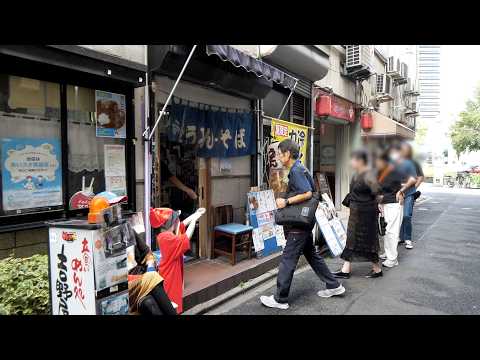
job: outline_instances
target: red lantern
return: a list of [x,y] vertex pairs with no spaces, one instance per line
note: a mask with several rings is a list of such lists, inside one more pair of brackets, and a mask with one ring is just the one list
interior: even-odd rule
[[373,127],[373,117],[371,112],[363,112],[361,116],[361,127],[364,131],[368,131],[372,129]]

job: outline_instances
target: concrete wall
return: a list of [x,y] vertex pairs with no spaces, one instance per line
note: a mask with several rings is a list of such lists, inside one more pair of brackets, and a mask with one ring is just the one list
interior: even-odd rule
[[330,52],[329,60],[330,64],[328,73],[324,78],[316,82],[315,85],[322,87],[328,87],[332,88],[334,93],[352,102],[355,102],[355,83],[347,77],[341,75],[341,65],[344,61],[345,55],[344,49],[338,46],[330,46]]
[[117,57],[134,62],[146,65],[146,60],[145,45],[78,45],[85,48],[106,54]]
[[0,233],[0,260],[11,255],[15,257],[28,257],[37,254],[48,254],[48,230],[44,228],[42,229],[36,229],[5,233]]

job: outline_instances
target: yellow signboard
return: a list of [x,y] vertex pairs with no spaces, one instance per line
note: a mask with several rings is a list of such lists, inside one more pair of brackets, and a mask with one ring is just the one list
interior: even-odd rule
[[305,161],[307,153],[308,127],[285,121],[277,119],[271,119],[271,134],[273,138],[277,141],[281,142],[285,139],[290,138],[300,146],[300,159],[303,165],[306,165]]

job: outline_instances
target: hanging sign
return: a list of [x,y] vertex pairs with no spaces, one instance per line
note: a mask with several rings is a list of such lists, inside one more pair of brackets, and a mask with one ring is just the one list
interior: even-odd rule
[[253,123],[253,116],[251,112],[234,112],[214,111],[191,107],[181,104],[172,104],[168,124],[168,137],[170,141],[197,146],[197,155],[204,158],[215,157],[230,157],[252,155],[255,153],[255,135],[252,127]]
[[295,142],[300,145],[300,160],[304,166],[307,152],[307,147],[308,127],[285,121],[277,119],[272,119],[271,124],[272,136],[275,140],[280,142],[288,138],[292,139]]
[[43,207],[58,206],[63,204],[62,191],[61,148],[59,139],[11,138],[2,138],[1,143],[2,187],[3,209],[7,211]]
[[126,104],[125,95],[108,92],[104,91],[96,90],[95,94],[96,100],[96,115],[97,119],[96,124],[96,137],[126,138]]

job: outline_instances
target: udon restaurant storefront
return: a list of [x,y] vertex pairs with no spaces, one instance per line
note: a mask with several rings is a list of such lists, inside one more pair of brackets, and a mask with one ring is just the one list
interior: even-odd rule
[[78,46],[0,46],[0,259],[13,254],[20,257],[47,252],[48,235],[45,221],[86,216],[88,201],[95,194],[106,190],[129,197],[123,210],[127,212],[136,210],[135,141],[135,122],[140,123],[140,119],[135,119],[134,102],[135,88],[144,86],[146,65],[126,60]]

